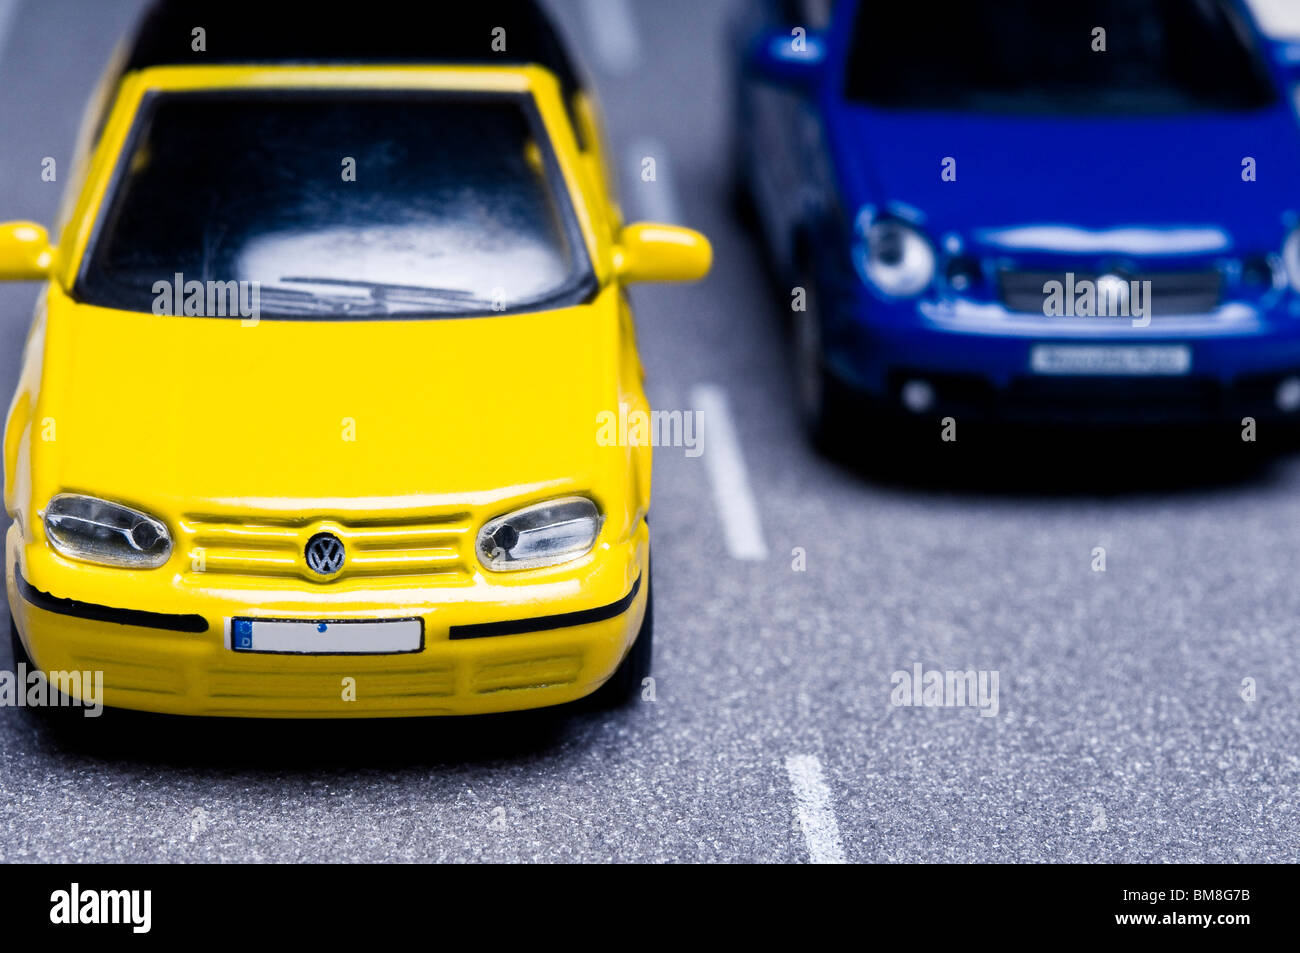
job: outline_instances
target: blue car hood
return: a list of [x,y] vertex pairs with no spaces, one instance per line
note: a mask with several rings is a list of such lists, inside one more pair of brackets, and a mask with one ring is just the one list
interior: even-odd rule
[[[921,223],[936,241],[959,235],[969,252],[1082,253],[1139,255],[1244,254],[1279,251],[1300,196],[1300,132],[1291,109],[1280,106],[1249,114],[1120,119],[1089,117],[1055,118],[918,114],[855,108],[836,111],[836,121],[827,129],[847,198],[853,205],[898,210]],[[956,158],[956,182],[941,181],[944,157]],[[1242,181],[1243,158],[1256,159],[1256,182]]]

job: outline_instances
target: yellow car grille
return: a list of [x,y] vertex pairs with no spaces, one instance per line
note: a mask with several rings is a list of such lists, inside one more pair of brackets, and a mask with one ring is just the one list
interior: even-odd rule
[[[188,514],[180,521],[181,541],[190,563],[187,576],[197,583],[211,573],[258,577],[277,577],[321,583],[331,583],[351,578],[418,577],[435,577],[428,581],[443,583],[469,579],[473,571],[473,528],[470,514],[464,512],[354,521],[326,518],[243,518]],[[332,533],[342,541],[346,554],[343,567],[336,575],[323,576],[310,569],[303,551],[313,535],[322,532]]]

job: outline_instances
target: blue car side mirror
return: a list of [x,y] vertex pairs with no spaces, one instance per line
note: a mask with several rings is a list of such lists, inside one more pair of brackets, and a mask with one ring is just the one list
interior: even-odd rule
[[752,53],[752,64],[757,73],[767,80],[789,86],[811,87],[820,76],[827,58],[826,40],[820,33],[807,31],[799,28],[791,31],[778,30],[761,34],[755,42]]

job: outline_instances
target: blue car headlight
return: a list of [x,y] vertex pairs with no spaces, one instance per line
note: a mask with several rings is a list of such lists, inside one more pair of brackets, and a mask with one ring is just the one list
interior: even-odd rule
[[917,296],[930,286],[936,274],[936,255],[930,242],[920,230],[898,219],[879,219],[860,227],[854,250],[854,263],[862,280],[886,296],[903,298]]
[[1300,292],[1300,225],[1288,236],[1283,248],[1283,260],[1289,282],[1293,290]]

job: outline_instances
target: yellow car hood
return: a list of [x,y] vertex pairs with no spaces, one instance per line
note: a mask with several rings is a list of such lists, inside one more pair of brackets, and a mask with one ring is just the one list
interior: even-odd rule
[[598,481],[597,413],[618,408],[616,295],[606,293],[596,304],[551,312],[474,318],[382,321],[263,320],[251,327],[233,319],[157,316],[51,301],[41,402],[34,425],[53,420],[55,439],[37,447],[47,487],[127,499],[177,513],[203,504],[275,509],[277,501],[334,503],[335,510],[363,509],[425,496],[480,503],[539,491],[592,490]]

